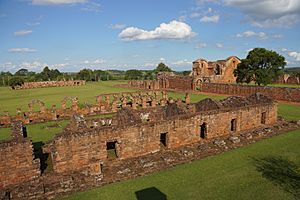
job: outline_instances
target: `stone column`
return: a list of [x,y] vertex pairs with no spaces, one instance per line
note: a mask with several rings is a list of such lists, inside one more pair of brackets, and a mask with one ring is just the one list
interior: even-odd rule
[[189,93],[186,93],[185,98],[185,102],[188,106],[190,103],[190,97]]
[[143,96],[142,99],[142,108],[147,108],[147,100],[146,96]]

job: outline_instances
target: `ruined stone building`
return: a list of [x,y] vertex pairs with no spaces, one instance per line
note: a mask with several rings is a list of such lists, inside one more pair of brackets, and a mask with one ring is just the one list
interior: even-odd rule
[[20,199],[36,197],[43,199],[83,188],[102,185],[104,180],[108,181],[118,177],[123,177],[127,174],[136,174],[135,165],[142,165],[142,169],[153,166],[153,164],[140,160],[130,169],[121,169],[127,160],[167,150],[173,150],[193,143],[210,141],[215,138],[234,135],[257,128],[270,126],[277,122],[277,104],[270,99],[260,94],[255,94],[246,98],[242,97],[231,97],[218,101],[210,99],[205,99],[191,105],[188,98],[183,101],[175,101],[169,98],[163,100],[164,106],[150,106],[138,109],[133,109],[133,104],[126,104],[113,118],[91,119],[87,120],[75,114],[72,122],[66,127],[64,131],[45,144],[43,148],[43,154],[47,154],[53,166],[53,171],[43,175],[40,166],[44,161],[33,157],[32,145],[31,141],[25,137],[21,122],[13,126],[13,138],[7,141],[0,142],[0,195],[16,199]]
[[193,82],[197,84],[198,82],[202,82],[223,83],[235,83],[236,79],[234,75],[234,71],[237,67],[237,65],[241,62],[239,58],[235,56],[231,56],[224,60],[212,61],[208,61],[204,59],[198,59],[193,62],[192,72],[191,72],[190,76],[194,78]]
[[87,83],[83,80],[71,80],[67,81],[50,81],[32,82],[24,82],[22,85],[18,86],[13,86],[12,89],[30,89],[37,88],[54,87],[72,86],[79,86],[84,85]]

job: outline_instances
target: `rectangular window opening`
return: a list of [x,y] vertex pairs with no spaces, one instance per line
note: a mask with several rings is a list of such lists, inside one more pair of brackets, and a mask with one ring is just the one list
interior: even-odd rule
[[237,127],[237,119],[232,119],[231,122],[231,131],[234,132],[236,131]]
[[107,148],[107,158],[112,159],[114,159],[118,157],[117,155],[116,148],[117,141],[112,141],[114,142],[107,142],[106,146]]
[[264,113],[261,113],[261,124],[265,124],[266,122],[266,112],[262,112]]
[[163,147],[167,147],[167,133],[161,133],[160,136],[160,143]]

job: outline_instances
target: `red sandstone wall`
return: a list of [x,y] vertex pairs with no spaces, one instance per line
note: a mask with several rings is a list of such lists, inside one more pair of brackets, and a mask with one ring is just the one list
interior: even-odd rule
[[33,153],[32,144],[30,140],[26,139],[19,139],[21,140],[16,140],[4,141],[0,143],[0,189],[6,187],[10,185],[21,183],[36,178],[40,176],[40,172],[39,167],[40,167],[40,163],[39,159],[34,160]]
[[202,83],[199,91],[211,93],[224,94],[242,96],[248,96],[255,93],[259,93],[258,92],[275,100],[287,101],[294,102],[300,102],[300,89],[298,88],[278,87],[264,86],[266,87],[260,86],[236,85],[232,84],[227,84],[207,83]]
[[87,130],[86,132],[65,134],[57,137],[49,145],[48,149],[51,153],[53,161],[54,171],[59,173],[71,171],[76,171],[86,169],[95,173],[100,173],[99,165],[107,160],[106,142],[110,142],[117,141],[117,154],[119,159],[125,159],[144,155],[161,150],[163,147],[160,142],[160,133],[167,133],[167,148],[174,148],[203,140],[200,136],[200,127],[203,122],[207,122],[207,139],[232,134],[231,127],[231,119],[237,119],[237,132],[262,126],[261,121],[261,114],[266,111],[266,124],[272,124],[276,122],[277,118],[277,107],[274,103],[270,105],[261,105],[223,110],[217,110],[184,116],[179,116],[173,119],[157,122],[147,122],[140,124],[121,127],[117,128],[113,126],[105,128]]
[[185,77],[175,76],[173,77],[168,77],[169,87],[168,89],[172,89],[185,90],[191,90],[192,88],[192,82],[193,84],[192,78],[188,77]]

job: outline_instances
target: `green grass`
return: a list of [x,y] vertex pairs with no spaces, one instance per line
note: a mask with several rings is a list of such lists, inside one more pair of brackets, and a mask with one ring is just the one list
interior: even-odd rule
[[278,108],[278,115],[283,117],[287,120],[300,120],[300,105],[293,105],[281,103],[279,103]]
[[47,108],[49,108],[53,105],[61,106],[61,101],[65,97],[69,96],[78,98],[80,103],[82,104],[85,102],[92,104],[96,103],[96,96],[100,94],[106,93],[123,92],[132,91],[134,90],[124,88],[120,88],[113,86],[117,84],[123,84],[127,82],[123,81],[103,81],[101,82],[96,82],[90,83],[90,82],[83,86],[58,87],[42,88],[31,89],[21,90],[13,90],[8,87],[0,87],[0,113],[6,111],[13,115],[17,114],[15,109],[20,108],[24,111],[28,111],[28,104],[31,100],[35,99],[39,99],[44,102]]
[[[286,200],[293,199],[292,195],[279,186],[275,185],[273,181],[262,177],[262,172],[257,170],[255,160],[259,160],[266,157],[281,158],[294,162],[299,168],[300,164],[300,150],[299,146],[300,136],[300,129],[289,133],[268,139],[234,150],[215,156],[187,164],[180,165],[170,169],[132,180],[112,184],[88,191],[75,194],[61,199],[70,200],[84,199],[87,200],[99,199],[108,200],[131,200],[136,199],[135,192],[148,188],[154,187],[167,196],[167,200],[178,199],[192,200],[199,199],[230,200],[234,199],[253,200],[251,199],[262,200],[268,199],[277,200],[285,199]],[[274,168],[272,173],[279,169]],[[268,172],[269,168],[264,170]],[[283,172],[287,169],[281,169]],[[271,163],[272,165],[277,163]]]

